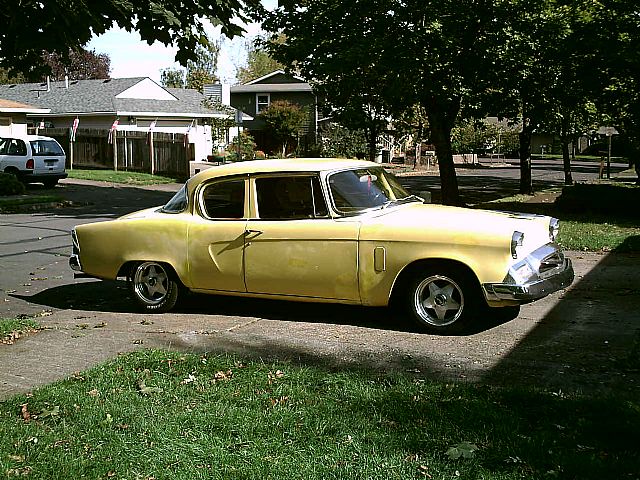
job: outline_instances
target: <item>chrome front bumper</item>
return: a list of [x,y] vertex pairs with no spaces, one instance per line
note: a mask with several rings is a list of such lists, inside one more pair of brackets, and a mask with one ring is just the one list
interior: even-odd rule
[[73,271],[82,271],[82,269],[79,257],[77,254],[72,254],[69,258],[69,265]]
[[[492,301],[508,300],[526,303],[546,296],[561,289],[568,287],[574,279],[574,272],[571,261],[565,257],[556,244],[547,244],[531,254],[525,259],[511,267],[503,283],[487,283],[483,285],[487,300]],[[525,269],[531,273],[526,280],[516,280],[519,272]]]

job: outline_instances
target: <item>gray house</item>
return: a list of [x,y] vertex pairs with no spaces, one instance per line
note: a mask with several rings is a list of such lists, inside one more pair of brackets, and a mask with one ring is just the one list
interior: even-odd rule
[[310,146],[316,142],[318,123],[317,99],[309,83],[305,82],[302,78],[288,74],[281,70],[277,70],[266,75],[241,85],[231,86],[230,91],[230,103],[232,107],[242,111],[254,119],[246,121],[243,125],[255,139],[259,149],[269,152],[273,151],[278,147],[264,130],[265,124],[260,118],[259,114],[273,102],[279,100],[285,100],[304,108],[308,113],[308,118],[303,130],[301,139],[302,147]]
[[[76,165],[100,167],[130,168],[155,173],[161,171],[188,172],[188,161],[205,159],[212,154],[213,141],[211,124],[213,118],[228,118],[229,114],[209,108],[204,104],[205,98],[199,91],[188,89],[164,88],[148,77],[95,80],[72,80],[52,82],[0,85],[0,98],[38,107],[39,111],[25,113],[31,131],[56,137],[67,150],[74,149]],[[162,167],[163,155],[169,162],[176,155],[183,158],[181,165]],[[163,142],[172,145],[164,154],[158,150]],[[71,133],[75,124],[76,131]],[[75,142],[70,141],[75,135]]]

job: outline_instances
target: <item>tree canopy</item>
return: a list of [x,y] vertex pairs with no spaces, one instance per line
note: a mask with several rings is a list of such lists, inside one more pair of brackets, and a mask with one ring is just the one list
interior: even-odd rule
[[[628,113],[638,106],[637,73],[640,69],[638,52],[640,25],[639,9],[633,0],[539,0],[382,0],[315,0],[311,2],[282,0],[264,25],[274,36],[284,35],[285,42],[269,45],[273,56],[286,65],[292,65],[322,93],[335,112],[345,111],[343,121],[358,119],[358,109],[376,113],[383,118],[400,118],[417,105],[424,110],[439,164],[443,203],[460,204],[451,146],[452,127],[461,119],[481,118],[488,115],[507,118],[520,125],[521,192],[531,193],[531,136],[534,131],[551,129],[566,141],[594,120],[594,106],[608,105],[607,110]],[[638,115],[627,115],[630,121]]]
[[284,69],[284,65],[279,62],[272,57],[267,50],[265,44],[265,39],[261,37],[257,37],[259,38],[246,42],[247,58],[245,65],[237,67],[236,75],[239,83],[245,83],[261,77],[274,71]]
[[102,34],[115,24],[128,31],[137,31],[143,40],[150,44],[157,41],[167,45],[174,45],[179,49],[175,59],[184,65],[190,60],[196,60],[196,45],[206,45],[205,25],[209,21],[221,27],[222,34],[232,37],[242,33],[241,21],[256,17],[263,10],[259,0],[194,0],[187,2],[180,0],[156,0],[152,2],[137,0],[104,0],[96,2],[42,1],[0,0],[0,66],[24,73],[28,77],[48,72],[48,67],[40,60],[43,50],[66,56],[70,50],[77,50],[87,44],[93,35]]
[[186,70],[179,68],[171,68],[163,69],[161,73],[161,84],[166,87],[173,88],[185,88],[194,89],[202,92],[204,84],[209,84],[217,82],[218,78],[216,73],[220,48],[219,42],[209,41],[206,46],[200,45],[196,46],[195,59],[187,61]]
[[266,128],[281,145],[281,153],[283,157],[286,156],[287,148],[292,141],[296,140],[308,118],[308,112],[296,104],[291,103],[285,100],[277,100],[272,102],[268,107],[259,114],[259,117],[265,122]]
[[55,53],[45,53],[43,56],[44,62],[51,67],[51,79],[55,81],[61,81],[67,76],[71,79],[75,80],[98,79],[105,79],[110,78],[110,57],[104,53],[98,53],[94,50],[87,50],[82,48],[77,50],[72,50],[66,58],[59,54]]

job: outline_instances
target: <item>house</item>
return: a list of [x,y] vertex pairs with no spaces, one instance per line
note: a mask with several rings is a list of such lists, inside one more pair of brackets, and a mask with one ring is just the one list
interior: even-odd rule
[[14,101],[4,99],[0,97],[0,136],[23,136],[27,134],[27,115],[43,115],[49,113],[51,109],[44,109]]
[[26,112],[27,124],[38,133],[56,137],[70,154],[71,165],[108,168],[124,168],[136,170],[182,174],[189,171],[188,162],[194,160],[205,160],[213,153],[212,124],[215,118],[228,118],[231,114],[210,108],[205,103],[205,98],[199,91],[187,89],[164,88],[148,77],[69,81],[0,85],[0,98],[29,105],[37,105],[41,110]]
[[252,120],[246,121],[243,125],[253,137],[259,149],[269,152],[276,150],[277,146],[265,131],[265,125],[259,114],[273,102],[277,100],[285,100],[304,108],[308,113],[308,119],[304,127],[300,141],[303,149],[317,143],[318,119],[318,111],[317,98],[312,89],[311,85],[299,77],[285,73],[283,70],[278,70],[246,83],[230,87],[230,105],[252,117]]

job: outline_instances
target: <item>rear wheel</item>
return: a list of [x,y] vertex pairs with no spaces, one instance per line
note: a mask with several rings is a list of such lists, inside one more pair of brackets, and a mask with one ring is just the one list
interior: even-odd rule
[[47,188],[54,188],[58,182],[58,179],[52,179],[48,180],[44,180],[43,183],[46,189]]
[[428,266],[415,273],[409,282],[404,299],[404,305],[409,315],[422,331],[440,334],[453,334],[460,333],[466,329],[481,309],[482,303],[479,290],[469,274],[462,269],[455,266]]
[[129,285],[134,297],[143,310],[148,312],[159,313],[167,312],[173,308],[177,302],[180,289],[179,283],[175,280],[171,271],[165,266],[159,263],[151,261],[147,261],[134,265],[130,271],[129,280]]

